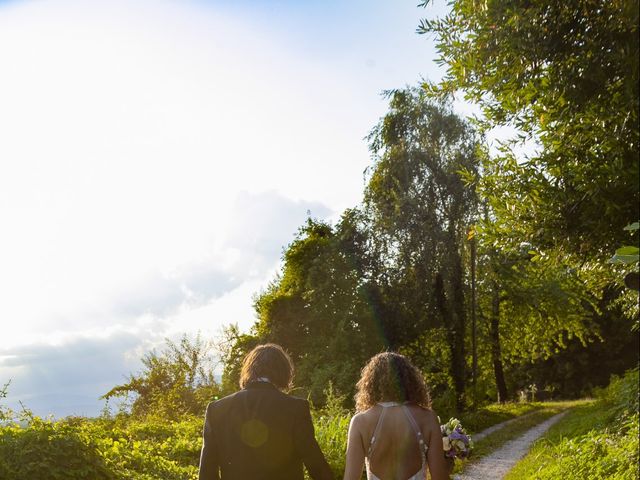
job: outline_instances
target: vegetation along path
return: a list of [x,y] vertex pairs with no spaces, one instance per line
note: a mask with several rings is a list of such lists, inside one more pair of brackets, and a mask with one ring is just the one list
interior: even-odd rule
[[478,462],[471,465],[461,474],[454,477],[457,480],[494,480],[503,478],[506,474],[527,452],[532,443],[539,438],[567,412],[557,414],[529,430],[521,436],[507,443],[497,450],[483,458]]

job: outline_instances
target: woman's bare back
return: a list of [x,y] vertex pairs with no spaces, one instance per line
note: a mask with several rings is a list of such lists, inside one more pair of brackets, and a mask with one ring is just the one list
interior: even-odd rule
[[367,467],[369,478],[384,480],[407,480],[415,478],[425,478],[425,444],[422,439],[430,437],[429,426],[429,416],[434,413],[414,405],[403,405],[391,403],[376,406],[360,414],[359,428],[364,449],[367,453]]

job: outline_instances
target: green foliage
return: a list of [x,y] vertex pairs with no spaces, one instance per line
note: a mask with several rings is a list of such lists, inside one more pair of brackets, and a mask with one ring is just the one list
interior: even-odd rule
[[[527,253],[523,255],[503,254],[499,256],[494,254],[492,270],[485,278],[492,274],[500,286],[500,329],[504,361],[515,363],[523,359],[531,361],[541,358],[547,358],[566,346],[567,338],[577,337],[584,344],[594,333],[593,323],[586,308],[593,301],[574,270],[558,264],[544,255],[532,255]],[[486,282],[480,281],[480,315],[488,315],[490,294],[484,291]]]
[[153,351],[145,355],[142,359],[144,370],[139,375],[131,375],[127,383],[113,388],[102,397],[108,400],[115,397],[134,397],[130,412],[136,417],[153,416],[160,418],[178,418],[187,413],[197,414],[203,411],[208,402],[220,394],[220,386],[216,383],[213,374],[212,346],[198,335],[191,341],[185,334],[177,344],[167,339],[165,348],[159,352]]
[[602,479],[632,480],[637,478],[639,445],[638,416],[638,369],[629,372],[622,378],[613,378],[610,386],[602,391],[598,402],[577,407],[558,423],[552,427],[544,438],[536,443],[530,453],[508,474],[507,479],[536,479],[541,480],[561,478],[570,479]]
[[37,478],[45,479],[105,480],[114,478],[99,451],[99,442],[86,431],[71,423],[63,422],[55,422],[32,418],[28,427],[23,428],[17,425],[0,427],[0,480],[25,480]]
[[359,211],[347,210],[336,227],[309,219],[285,252],[282,273],[254,300],[258,319],[251,335],[243,336],[236,331],[228,331],[230,340],[223,381],[224,385],[237,385],[240,363],[244,354],[256,344],[262,342],[274,342],[282,345],[291,355],[296,368],[295,384],[301,387],[293,391],[297,396],[308,396],[317,405],[324,404],[324,390],[331,381],[336,389],[351,399],[359,371],[366,359],[383,348],[384,343],[378,334],[377,319],[371,304],[371,284],[367,277],[367,256],[363,250],[363,237],[359,223]]
[[100,448],[102,454],[113,470],[116,478],[139,480],[163,479],[176,480],[196,478],[199,453],[201,446],[200,438],[202,426],[202,418],[186,417],[182,420],[177,422],[150,421],[125,423],[109,422],[97,425],[95,435],[101,435]]
[[[457,0],[450,2],[451,12],[443,18],[422,21],[418,32],[435,34],[439,55],[438,62],[446,67],[445,79],[438,85],[425,85],[430,94],[446,97],[459,91],[480,107],[483,115],[475,120],[483,133],[502,126],[515,127],[512,139],[501,144],[496,154],[484,156],[481,175],[465,174],[468,182],[475,182],[488,211],[478,224],[479,252],[491,259],[480,265],[479,302],[497,383],[502,384],[502,367],[557,355],[577,337],[583,346],[603,338],[595,321],[610,284],[620,284],[622,267],[611,268],[604,261],[617,246],[628,245],[623,228],[630,218],[637,218],[639,208],[638,49],[638,1],[632,0],[612,2],[601,0],[572,0],[565,2],[512,2]],[[638,246],[627,246],[617,250],[613,263],[637,263]],[[637,296],[628,293],[620,296],[627,317],[637,319]],[[524,245],[532,257],[512,262]],[[617,312],[616,304],[606,306]]]
[[[470,181],[476,181],[479,194],[488,207],[488,215],[479,223],[479,237],[502,255],[508,255],[526,244],[535,255],[531,260],[542,260],[553,274],[567,268],[579,282],[562,291],[591,306],[585,309],[586,322],[582,324],[573,307],[566,319],[546,312],[522,311],[527,302],[514,302],[519,312],[503,304],[501,316],[510,308],[510,317],[535,328],[525,345],[534,345],[533,354],[549,355],[568,343],[562,330],[567,326],[567,336],[577,335],[583,343],[599,336],[591,318],[610,284],[619,284],[629,268],[623,264],[637,264],[637,245],[630,245],[624,227],[630,219],[638,218],[640,203],[639,172],[638,1],[572,0],[565,2],[512,2],[457,0],[451,2],[451,13],[444,18],[422,21],[418,31],[436,35],[440,62],[448,70],[441,84],[426,86],[432,94],[447,95],[459,91],[482,108],[482,116],[476,122],[484,132],[507,125],[516,128],[512,139],[502,144],[495,155],[484,157],[482,176],[467,175]],[[619,296],[626,317],[638,325],[638,301],[634,291]],[[504,354],[510,354],[508,325],[501,319],[500,328],[505,334]],[[510,285],[501,274],[497,284],[509,296]],[[541,291],[533,303],[554,299]],[[612,262],[616,264],[612,269],[605,261],[618,248]],[[525,274],[520,291],[531,277]]]
[[[282,344],[291,354],[296,366],[296,393],[322,406],[325,387],[330,380],[349,405],[360,368],[370,356],[387,347],[408,355],[425,374],[437,409],[460,409],[469,395],[481,402],[514,398],[516,390],[536,382],[545,395],[574,398],[607,381],[609,374],[627,369],[636,357],[629,353],[635,339],[618,328],[638,305],[629,294],[608,285],[615,279],[609,265],[589,257],[579,262],[575,252],[564,255],[543,241],[537,244],[521,231],[523,218],[504,220],[502,209],[529,209],[525,197],[508,197],[507,192],[482,189],[485,201],[475,193],[487,174],[494,175],[472,127],[452,113],[447,103],[432,99],[421,90],[408,88],[389,93],[390,110],[368,136],[373,157],[362,207],[345,211],[336,226],[309,219],[283,254],[283,271],[254,299],[258,320],[252,332],[243,335],[235,326],[228,329],[225,338],[223,389],[227,393],[236,389],[242,357],[258,343],[270,341]],[[469,301],[470,229],[477,246],[477,310],[478,368],[474,390],[469,387],[470,351]],[[491,181],[517,184],[527,178],[495,177]],[[601,375],[588,375],[595,365],[606,366]],[[514,169],[520,164],[512,158]]]
[[444,327],[433,327],[408,344],[399,349],[399,353],[407,356],[413,360],[414,364],[420,368],[430,391],[433,408],[438,412],[447,412],[447,418],[456,414],[456,397],[450,372],[451,353],[447,341],[447,333]]
[[[476,433],[488,428],[493,425],[518,418],[543,408],[545,404],[537,403],[511,403],[510,402],[500,404],[496,403],[490,404],[473,411],[464,412],[458,416],[460,420],[468,431]],[[449,418],[454,412],[452,411],[448,412],[436,410],[442,418]]]
[[540,391],[546,391],[552,398],[577,398],[592,395],[595,387],[604,387],[609,383],[611,374],[622,374],[637,364],[640,341],[638,331],[629,332],[629,324],[624,312],[624,306],[619,303],[623,291],[618,287],[611,286],[603,292],[603,296],[588,314],[590,318],[589,323],[591,331],[586,343],[575,337],[562,339],[564,344],[559,344],[556,351],[552,351],[550,356],[530,361],[520,361],[514,358],[508,363],[507,379],[513,391],[534,383],[538,385]]
[[638,368],[628,371],[623,377],[613,376],[611,382],[608,387],[599,391],[599,397],[602,403],[605,407],[611,420],[619,424],[623,424],[631,417],[639,412],[639,387],[640,383]]
[[614,256],[610,261],[610,263],[615,263],[630,264],[637,263],[640,257],[639,253],[640,249],[634,246],[625,246],[617,249]]
[[133,421],[123,418],[117,420],[72,418],[57,422],[31,417],[26,424],[16,424],[0,427],[0,480],[54,479],[75,480],[175,480],[196,479],[201,439],[202,418],[189,417],[177,422],[163,422],[159,420]]
[[388,93],[390,110],[369,135],[374,162],[364,198],[365,212],[370,220],[372,245],[380,264],[380,287],[386,304],[384,325],[386,337],[391,340],[391,348],[398,349],[408,345],[433,327],[444,327],[446,343],[450,351],[448,369],[453,382],[456,406],[461,409],[464,402],[465,378],[465,331],[467,314],[464,283],[466,270],[465,259],[467,233],[477,213],[478,202],[474,184],[464,181],[461,171],[473,176],[478,173],[479,157],[479,140],[472,126],[454,114],[447,103],[433,100],[419,90],[409,88]]
[[325,390],[325,405],[320,409],[313,410],[312,414],[315,430],[315,436],[336,478],[342,477],[345,465],[345,455],[347,443],[347,435],[351,414],[349,411],[344,409],[343,405],[345,401],[344,397],[336,393],[331,382]]
[[435,34],[440,62],[448,70],[439,90],[444,93],[462,90],[468,99],[479,104],[484,115],[479,124],[488,129],[508,124],[522,133],[514,139],[515,145],[534,138],[539,144],[539,152],[528,158],[519,157],[508,144],[498,156],[487,161],[480,187],[502,225],[495,237],[512,244],[527,241],[544,249],[555,249],[558,254],[601,261],[623,241],[622,230],[630,218],[638,218],[639,203],[638,116],[639,103],[638,88],[638,1],[576,0],[537,3],[463,0],[451,1],[451,13],[444,18],[423,21],[418,32]]
[[229,394],[237,390],[239,386],[240,372],[243,358],[250,351],[260,342],[257,336],[250,334],[241,333],[237,324],[231,324],[223,329],[223,337],[218,348],[224,368],[222,378],[222,394]]

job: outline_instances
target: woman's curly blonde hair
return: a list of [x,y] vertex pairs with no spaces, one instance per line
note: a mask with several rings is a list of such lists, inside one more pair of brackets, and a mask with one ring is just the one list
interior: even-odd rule
[[362,370],[360,379],[357,384],[357,391],[355,396],[356,410],[360,412],[368,409],[380,402],[388,401],[403,402],[410,402],[427,409],[431,409],[431,401],[428,388],[421,373],[405,356],[392,352],[383,352],[372,357]]

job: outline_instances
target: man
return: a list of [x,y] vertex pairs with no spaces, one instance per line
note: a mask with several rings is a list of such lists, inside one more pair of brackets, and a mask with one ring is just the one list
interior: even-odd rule
[[208,405],[205,418],[199,476],[199,480],[304,480],[303,463],[314,480],[333,480],[333,475],[314,437],[314,430],[307,401],[293,397],[282,391],[291,387],[293,375],[293,365],[289,356],[280,346],[273,344],[258,345],[244,358],[240,380],[241,390]]

